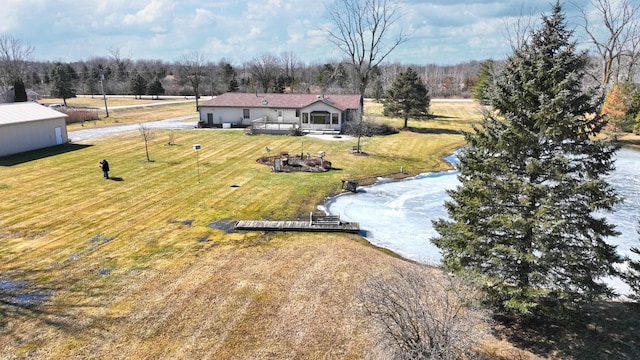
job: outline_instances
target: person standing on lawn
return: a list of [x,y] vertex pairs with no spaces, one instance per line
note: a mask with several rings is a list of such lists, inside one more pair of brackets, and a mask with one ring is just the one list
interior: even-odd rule
[[109,164],[107,160],[105,159],[100,162],[100,166],[103,172],[103,175],[105,179],[109,179],[109,174],[108,176],[109,168]]

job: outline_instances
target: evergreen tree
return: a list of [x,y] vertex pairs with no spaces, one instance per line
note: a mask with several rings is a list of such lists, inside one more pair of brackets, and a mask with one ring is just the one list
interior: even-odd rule
[[[344,63],[339,63],[335,69],[333,76],[333,80],[337,85],[340,88],[345,88],[348,84],[349,76],[347,73],[347,69],[345,69],[345,67]],[[375,72],[378,76],[379,74],[379,69],[377,66]]]
[[625,101],[622,87],[620,83],[615,83],[612,88],[607,94],[605,98],[601,112],[602,114],[606,114],[609,118],[616,117],[624,117],[628,111],[628,107]]
[[28,98],[26,93],[26,89],[23,81],[21,80],[16,80],[14,84],[14,101],[17,102],[27,102]]
[[130,92],[137,98],[141,98],[142,95],[146,94],[147,90],[147,80],[141,75],[136,70],[130,80],[130,86],[129,84]]
[[227,92],[235,92],[239,89],[237,78],[237,74],[235,70],[232,65],[228,63],[224,63],[220,69],[220,76],[222,79],[222,83],[225,84]]
[[566,30],[564,14],[557,1],[551,16],[543,16],[543,27],[531,33],[531,38],[507,60],[507,65],[497,80],[491,99],[494,111],[485,113],[483,123],[465,136],[468,143],[459,154],[460,187],[448,192],[452,199],[445,204],[450,220],[440,219],[433,224],[440,236],[431,240],[443,252],[443,264],[453,271],[479,274],[491,300],[504,310],[526,314],[549,311],[543,304],[578,304],[601,295],[612,295],[612,290],[603,281],[603,277],[618,274],[613,265],[622,261],[614,247],[605,242],[605,238],[618,234],[602,215],[622,200],[604,178],[613,168],[616,148],[606,141],[594,140],[605,124],[598,111],[602,99],[594,89],[582,91],[588,59],[586,52],[576,53],[571,31]]
[[284,75],[278,75],[274,82],[273,91],[273,93],[280,93],[280,94],[284,93],[285,89],[285,87],[286,79]]
[[90,71],[90,78],[88,81],[88,86],[89,90],[92,95],[101,93],[101,77],[100,68],[93,66]]
[[630,98],[631,94],[630,84],[620,83],[616,82],[606,96],[600,113],[606,116],[608,123],[608,129],[616,136],[620,133],[631,132],[634,124],[634,120],[633,116],[628,114],[630,107],[629,109],[628,99]]
[[67,106],[66,99],[76,97],[76,90],[73,85],[73,79],[78,76],[69,64],[63,64],[59,62],[55,62],[51,70],[51,96],[57,98],[62,98],[65,105]]
[[633,132],[640,135],[640,88],[636,85],[630,85],[629,93],[629,97],[627,101],[628,108],[627,117],[632,119],[633,127]]
[[320,87],[322,87],[323,92],[327,90],[331,86],[333,82],[333,76],[335,69],[331,63],[325,63],[321,68],[318,73],[316,77],[316,81]]
[[235,76],[228,82],[227,87],[227,92],[237,92],[239,88],[239,85],[237,80]]
[[83,64],[80,78],[82,83],[84,87],[85,94],[91,94],[92,96],[97,93],[97,84],[98,78],[94,72],[85,64]]
[[484,104],[489,101],[490,95],[488,92],[495,78],[495,65],[493,60],[490,59],[485,61],[480,64],[480,68],[475,86],[472,89],[472,97],[477,100]]
[[373,97],[376,102],[379,102],[384,96],[384,91],[383,87],[382,82],[379,78],[376,78],[373,83]]
[[[628,259],[628,269],[624,275],[625,281],[629,286],[631,290],[629,297],[636,302],[640,303],[640,260],[634,260]],[[640,257],[640,248],[636,247],[632,247],[630,250],[635,254]]]
[[409,68],[404,72],[400,73],[387,92],[386,99],[384,103],[383,112],[384,116],[398,116],[404,118],[404,128],[407,128],[408,118],[421,118],[427,116],[430,105],[430,99],[428,91],[416,72]]
[[154,96],[157,100],[159,95],[165,94],[165,90],[162,84],[158,78],[155,79],[155,80],[150,83],[147,89],[147,94],[153,96]]

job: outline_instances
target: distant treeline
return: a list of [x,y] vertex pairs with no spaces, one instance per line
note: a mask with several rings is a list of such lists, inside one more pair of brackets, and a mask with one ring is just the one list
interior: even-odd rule
[[[85,61],[67,63],[73,71],[70,75],[77,94],[101,95],[103,90],[108,95],[154,95],[195,96],[193,76],[198,76],[198,95],[209,96],[231,91],[242,92],[274,92],[301,93],[326,93],[341,94],[358,92],[354,84],[355,74],[349,61],[305,64],[299,61],[289,52],[278,57],[273,55],[263,56],[238,65],[223,59],[217,62],[188,63],[166,62],[159,60],[135,60],[118,57],[98,57]],[[428,90],[431,98],[474,98],[473,89],[479,81],[479,74],[483,63],[490,61],[497,73],[503,65],[503,61],[499,60],[468,61],[453,65],[424,65],[387,63],[377,67],[373,80],[369,82],[365,96],[378,99],[382,98],[398,75],[409,67],[418,73]],[[24,82],[26,87],[44,96],[51,94],[51,75],[55,62],[31,62]],[[593,57],[592,76],[586,78],[595,80],[589,86],[598,85],[595,79],[600,71],[597,59]]]
[[[185,96],[194,96],[193,76],[199,76],[198,93],[202,96],[215,95],[229,91],[248,92],[280,92],[303,93],[358,93],[354,86],[354,73],[349,62],[334,62],[307,64],[292,60],[290,53],[288,59],[271,56],[267,64],[262,57],[239,65],[224,60],[200,64],[196,75],[188,65],[178,62],[171,63],[158,60],[137,60],[108,57],[98,57],[85,61],[67,63],[72,70],[69,75],[77,94],[90,94],[101,95],[103,90],[108,95],[123,95],[127,94],[148,95],[140,90],[134,92],[132,89],[139,88],[141,81],[149,85],[159,82],[163,89],[155,89],[154,94]],[[470,98],[480,67],[480,60],[453,65],[408,65],[396,63],[386,64],[377,68],[376,75],[367,88],[366,97],[382,98],[399,73],[410,67],[418,73],[427,87],[432,98]],[[43,96],[50,96],[54,62],[31,62],[24,82],[27,89],[32,90]]]

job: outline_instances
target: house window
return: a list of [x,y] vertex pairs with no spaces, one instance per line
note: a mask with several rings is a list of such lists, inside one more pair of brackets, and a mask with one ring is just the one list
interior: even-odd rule
[[300,110],[298,109],[296,109],[295,113],[295,117],[298,118],[300,118]]
[[309,122],[309,113],[303,113],[302,116],[302,123],[304,124],[308,124]]
[[312,114],[312,118],[311,120],[313,124],[330,124],[330,118],[328,113],[314,113]]
[[245,119],[249,119],[250,117],[250,109],[243,109],[243,118]]
[[339,114],[337,113],[333,113],[331,114],[332,116],[332,123],[333,125],[337,125],[339,122]]

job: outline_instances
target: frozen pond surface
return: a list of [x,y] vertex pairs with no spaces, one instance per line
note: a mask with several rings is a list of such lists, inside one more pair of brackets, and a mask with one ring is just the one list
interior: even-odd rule
[[[358,222],[368,241],[378,246],[389,249],[406,258],[424,263],[437,264],[442,256],[437,248],[429,240],[437,235],[431,224],[431,220],[448,217],[443,203],[449,198],[444,190],[455,188],[459,183],[454,170],[449,172],[421,174],[413,178],[397,182],[388,182],[359,188],[357,193],[348,193],[335,197],[325,205],[327,213],[341,216],[342,221]],[[628,149],[621,149],[617,154],[616,169],[610,176],[610,182],[624,198],[624,202],[616,207],[616,212],[606,215],[622,234],[607,241],[617,246],[618,250],[622,255],[631,255],[629,249],[634,246],[640,247],[640,236],[636,231],[640,214],[640,174],[637,169],[640,162],[640,152]],[[610,283],[620,294],[628,293],[628,287],[616,279],[611,279]],[[454,157],[448,157],[448,161],[455,161]]]

